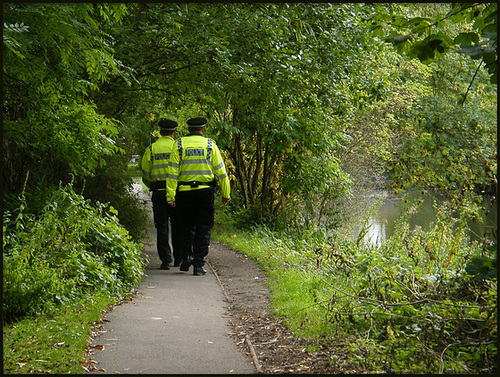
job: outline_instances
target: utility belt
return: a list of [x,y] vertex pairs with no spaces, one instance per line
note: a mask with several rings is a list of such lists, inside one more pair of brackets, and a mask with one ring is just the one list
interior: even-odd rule
[[196,188],[201,185],[202,186],[210,186],[210,188],[215,190],[216,186],[216,180],[214,179],[213,181],[207,182],[194,181],[186,182],[178,182],[178,185],[189,186],[192,188]]
[[166,189],[166,181],[153,181],[150,186],[150,190],[155,191],[165,191]]

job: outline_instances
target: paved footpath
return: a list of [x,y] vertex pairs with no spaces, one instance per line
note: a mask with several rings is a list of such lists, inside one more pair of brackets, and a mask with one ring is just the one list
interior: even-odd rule
[[[245,374],[257,373],[250,357],[238,350],[237,346],[228,334],[231,330],[225,312],[227,304],[224,300],[224,295],[212,270],[206,265],[208,273],[203,276],[193,276],[191,267],[189,272],[182,272],[173,266],[170,270],[161,270],[156,250],[156,229],[151,227],[148,233],[149,237],[145,245],[150,262],[146,270],[146,276],[139,286],[137,294],[133,299],[115,307],[105,317],[101,335],[92,341],[94,348],[92,359],[98,363],[92,374]],[[151,202],[148,195],[141,192],[141,199],[146,201],[152,219]]]

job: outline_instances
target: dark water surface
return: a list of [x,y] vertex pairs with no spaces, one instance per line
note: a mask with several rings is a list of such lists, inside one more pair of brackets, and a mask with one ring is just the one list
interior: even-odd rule
[[[366,232],[363,241],[374,246],[378,246],[394,234],[396,223],[400,217],[404,207],[403,196],[395,196],[381,192],[374,194],[370,199],[364,198],[364,209],[360,214],[360,219],[366,219],[368,215],[368,221],[365,227]],[[436,198],[439,204],[442,199],[432,194],[423,194],[419,192],[408,193],[406,197],[410,202],[421,197],[424,201],[422,205],[418,207],[418,211],[410,217],[409,221],[411,230],[418,226],[425,230],[429,230],[429,224],[436,219],[436,211],[433,207],[433,202]],[[470,234],[471,240],[480,240],[486,227],[489,230],[494,229],[496,235],[497,221],[497,208],[496,202],[487,217],[482,210],[484,224],[476,223],[470,223],[471,232]],[[362,228],[362,224],[357,224],[352,231],[352,237],[356,240]],[[484,199],[483,207],[488,208],[493,197],[489,196]]]

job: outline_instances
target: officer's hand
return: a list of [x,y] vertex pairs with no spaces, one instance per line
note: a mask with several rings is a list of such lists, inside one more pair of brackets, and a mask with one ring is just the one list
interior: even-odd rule
[[222,198],[222,202],[224,205],[228,205],[227,204],[230,200],[230,198]]
[[176,207],[175,201],[168,201],[167,203],[172,207]]

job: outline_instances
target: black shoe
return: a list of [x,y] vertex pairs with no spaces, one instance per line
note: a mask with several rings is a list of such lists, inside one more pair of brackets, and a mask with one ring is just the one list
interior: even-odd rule
[[175,260],[174,263],[174,267],[179,267],[181,263],[181,261],[179,260]]
[[208,272],[203,268],[205,267],[199,266],[195,266],[194,269],[193,274],[196,275],[204,275]]
[[184,272],[188,271],[191,264],[189,261],[183,260],[180,264],[180,268],[179,266],[180,271],[184,271]]
[[163,270],[169,270],[170,268],[170,263],[162,262],[161,266],[159,267]]

